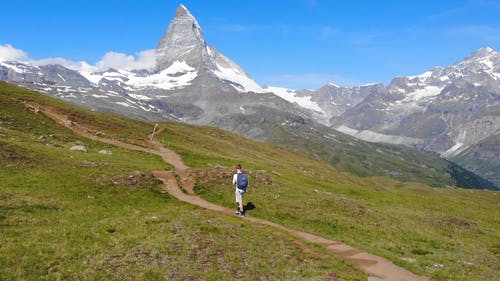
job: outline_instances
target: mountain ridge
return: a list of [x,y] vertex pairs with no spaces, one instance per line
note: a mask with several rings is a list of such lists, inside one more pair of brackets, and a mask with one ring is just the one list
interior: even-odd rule
[[[261,88],[236,64],[205,42],[202,31],[197,22],[185,7],[179,6],[175,17],[158,45],[159,58],[156,70],[136,70],[110,69],[100,72],[76,71],[54,65],[44,66],[28,65],[21,62],[0,63],[0,79],[13,82],[94,110],[108,111],[144,120],[174,120],[192,124],[216,126],[259,141],[268,141],[287,146],[327,159],[339,167],[343,167],[361,175],[389,175],[406,180],[422,180],[432,185],[454,185],[461,181],[449,175],[448,163],[436,159],[443,174],[438,176],[432,171],[415,176],[409,167],[433,167],[427,156],[413,155],[420,160],[410,159],[403,165],[393,165],[394,162],[400,162],[399,149],[394,147],[395,152],[388,152],[387,148],[367,144],[338,132],[316,121],[317,113],[306,110]],[[351,102],[348,95],[338,103],[354,102],[375,91],[381,85],[366,85],[353,92],[361,97]],[[336,92],[348,89],[330,85],[325,89],[324,100],[332,96],[329,91]],[[359,163],[353,166],[349,162],[355,160]]]
[[[488,47],[483,47],[460,61],[447,67],[436,67],[431,70],[415,76],[397,77],[384,89],[368,97],[354,107],[336,117],[332,118],[332,126],[348,134],[367,140],[374,134],[384,135],[385,140],[417,147],[424,150],[433,151],[452,161],[458,155],[491,136],[497,136],[500,129],[500,115],[497,109],[500,105],[500,54]],[[470,161],[466,163],[462,162],[468,168],[474,171],[476,166],[480,166],[480,158],[468,157]],[[488,172],[488,178],[500,185],[500,171],[492,171]],[[500,156],[490,153],[489,159],[500,166]],[[485,146],[486,151],[491,149]]]
[[[449,160],[457,162],[471,170],[486,176],[500,187],[500,173],[496,167],[485,171],[485,161],[493,161],[493,167],[500,164],[499,156],[493,152],[500,142],[498,136],[500,119],[497,108],[500,103],[500,55],[488,45],[473,52],[451,65],[446,67],[438,66],[419,75],[395,77],[388,85],[379,84],[351,87],[343,87],[327,84],[316,91],[269,88],[276,94],[310,111],[313,118],[325,125],[331,126],[337,130],[363,140],[373,142],[405,145],[422,150],[434,152]],[[467,157],[461,154],[468,151],[476,151]],[[370,92],[359,96],[363,87]],[[482,141],[489,138],[487,145],[481,145]],[[497,140],[492,142],[490,136]]]

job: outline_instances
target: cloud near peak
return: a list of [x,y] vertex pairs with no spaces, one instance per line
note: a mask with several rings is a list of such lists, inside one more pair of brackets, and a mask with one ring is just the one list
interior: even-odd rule
[[29,58],[28,57],[27,53],[19,49],[14,48],[13,46],[9,44],[4,44],[6,45],[0,45],[0,61],[11,61],[15,60],[20,61],[25,61]]
[[145,69],[150,70],[156,68],[156,53],[155,49],[147,50],[139,52],[136,56],[126,54],[112,51],[107,52],[94,66],[84,61],[74,61],[59,57],[53,58],[47,58],[36,60],[31,59],[27,53],[22,50],[16,48],[9,44],[0,45],[0,61],[19,61],[36,65],[41,65],[58,64],[70,69],[78,71],[84,71],[91,72],[108,70],[110,68],[121,69],[130,71],[133,70]]
[[96,63],[96,67],[100,70],[105,70],[111,68],[122,69],[126,70],[147,69],[151,69],[155,68],[156,64],[156,53],[155,49],[152,49],[139,52],[137,57],[136,57],[122,53],[112,51],[108,52],[102,57],[100,61]]

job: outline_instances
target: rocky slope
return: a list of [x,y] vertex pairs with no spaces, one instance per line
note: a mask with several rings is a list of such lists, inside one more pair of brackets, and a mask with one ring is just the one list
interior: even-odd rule
[[354,87],[342,87],[332,83],[330,83],[316,90],[297,90],[275,87],[265,87],[264,89],[268,90],[288,101],[298,105],[309,111],[314,118],[319,122],[328,126],[331,119],[342,114],[359,103],[370,94],[380,91],[381,88],[385,88],[383,84],[371,84]]
[[[450,160],[457,161],[466,167],[483,174],[500,185],[500,156],[494,148],[499,146],[500,118],[500,54],[488,47],[484,47],[460,61],[448,67],[437,67],[418,76],[395,78],[390,85],[372,94],[360,103],[331,120],[334,128],[362,139],[376,141],[410,145],[438,153]],[[485,158],[495,170],[483,171]]]

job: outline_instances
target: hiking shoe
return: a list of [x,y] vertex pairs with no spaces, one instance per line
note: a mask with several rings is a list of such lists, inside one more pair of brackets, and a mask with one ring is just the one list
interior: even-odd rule
[[241,217],[245,217],[245,213],[244,212],[240,212],[239,215]]
[[239,209],[240,208],[236,209],[235,214],[239,215],[241,213]]

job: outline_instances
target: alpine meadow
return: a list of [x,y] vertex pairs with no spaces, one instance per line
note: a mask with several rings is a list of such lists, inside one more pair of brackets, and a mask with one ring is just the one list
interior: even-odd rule
[[[500,281],[500,53],[486,45],[446,66],[433,67],[418,75],[393,77],[389,84],[373,83],[347,87],[330,82],[317,89],[294,89],[278,86],[261,86],[242,67],[207,42],[200,23],[206,23],[210,32],[214,30],[243,34],[278,31],[256,19],[254,25],[229,25],[213,8],[209,17],[202,12],[203,4],[192,1],[202,20],[198,21],[186,6],[179,4],[156,48],[140,52],[137,58],[111,51],[95,64],[63,58],[33,59],[26,52],[0,41],[0,280],[243,280]],[[249,178],[243,198],[244,212],[236,212],[234,175],[236,179]],[[466,7],[482,7],[490,4],[473,2],[426,20],[432,24],[445,17],[458,17]],[[330,37],[347,38],[340,26],[314,40],[309,44],[322,44]],[[311,33],[314,25],[294,29],[283,23],[278,30],[282,36],[304,32]],[[308,1],[304,14],[319,8],[325,1]],[[241,53],[251,48],[241,44]],[[415,37],[425,32],[412,30]]]

